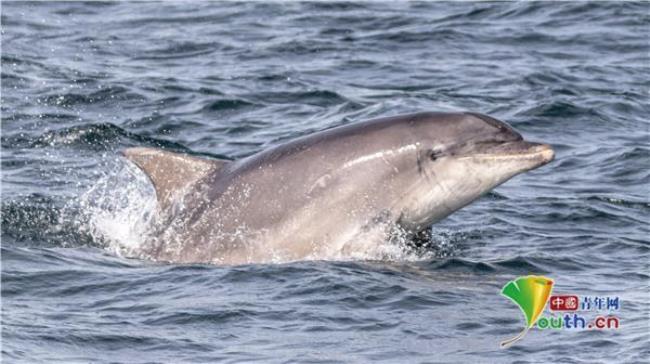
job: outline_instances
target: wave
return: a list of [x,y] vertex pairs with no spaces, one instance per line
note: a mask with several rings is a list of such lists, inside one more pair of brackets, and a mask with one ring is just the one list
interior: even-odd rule
[[[20,148],[69,147],[79,149],[104,150],[114,150],[118,148],[130,145],[145,145],[178,150],[187,151],[187,148],[178,143],[145,136],[127,130],[121,127],[111,123],[98,123],[96,124],[85,124],[48,131],[37,136],[32,137],[25,133],[12,135],[7,137],[3,136],[2,141],[4,147]],[[44,117],[68,120],[69,116],[64,114],[59,115],[45,115]]]
[[96,91],[85,94],[72,92],[59,94],[52,94],[43,96],[43,102],[48,105],[66,108],[70,108],[81,105],[94,105],[119,102],[123,105],[130,103],[139,104],[148,100],[144,95],[135,92],[126,87],[114,85],[114,86],[106,87]]
[[319,106],[332,106],[344,103],[350,100],[336,92],[328,90],[309,90],[311,91],[287,92],[260,92],[253,95],[249,95],[249,97],[268,104],[303,104]]
[[221,100],[212,101],[206,104],[201,110],[203,112],[210,112],[233,111],[240,111],[255,108],[261,106],[254,103],[246,101],[242,99],[219,99]]

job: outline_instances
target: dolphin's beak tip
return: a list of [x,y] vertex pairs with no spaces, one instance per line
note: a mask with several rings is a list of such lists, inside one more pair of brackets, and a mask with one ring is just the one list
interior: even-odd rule
[[550,162],[554,159],[555,155],[555,153],[552,147],[548,144],[541,144],[536,147],[536,148],[538,152],[542,158],[543,164],[546,164]]

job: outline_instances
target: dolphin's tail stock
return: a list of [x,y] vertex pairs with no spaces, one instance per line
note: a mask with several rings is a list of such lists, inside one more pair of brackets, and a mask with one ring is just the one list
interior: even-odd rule
[[181,153],[177,153],[155,148],[136,147],[124,150],[122,154],[142,170],[148,177],[151,181],[155,189],[159,206],[161,210],[167,209],[171,204],[178,191],[182,191],[190,185],[196,182],[210,173],[222,168],[230,162],[226,160],[208,159],[200,158]]

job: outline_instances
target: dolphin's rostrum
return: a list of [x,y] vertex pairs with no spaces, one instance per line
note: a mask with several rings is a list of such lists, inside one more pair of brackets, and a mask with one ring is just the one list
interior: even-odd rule
[[307,259],[311,257],[361,254],[371,244],[380,244],[396,227],[408,234],[416,234],[516,175],[550,162],[555,154],[549,145],[524,141],[521,135],[506,123],[484,115],[472,113],[419,113],[371,120],[330,129],[305,136],[237,161],[207,159],[151,148],[129,148],[123,154],[146,173],[154,185],[159,203],[159,220],[141,256],[162,261],[236,264]]

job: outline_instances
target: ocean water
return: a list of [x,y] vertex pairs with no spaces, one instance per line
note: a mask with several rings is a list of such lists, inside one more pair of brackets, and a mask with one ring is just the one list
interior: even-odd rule
[[[409,2],[317,3],[252,2],[148,3],[30,3],[2,2],[2,142],[2,363],[404,362],[409,363],[638,363],[650,361],[650,153],[649,140],[650,2],[456,3]],[[432,240],[424,251],[406,252],[382,259],[373,256],[236,266],[166,264],[127,258],[141,243],[155,201],[148,180],[119,156],[119,150],[134,146],[158,146],[214,157],[241,158],[307,133],[370,118],[413,111],[479,111],[509,122],[528,139],[551,143],[557,152],[555,162],[515,178],[434,226]],[[618,330],[531,329],[525,338],[505,350],[498,343],[521,332],[526,322],[515,304],[499,294],[502,286],[518,276],[542,274],[555,280],[554,292],[590,297],[619,297],[620,308],[610,313],[621,319]],[[598,311],[583,312],[592,319]]]

